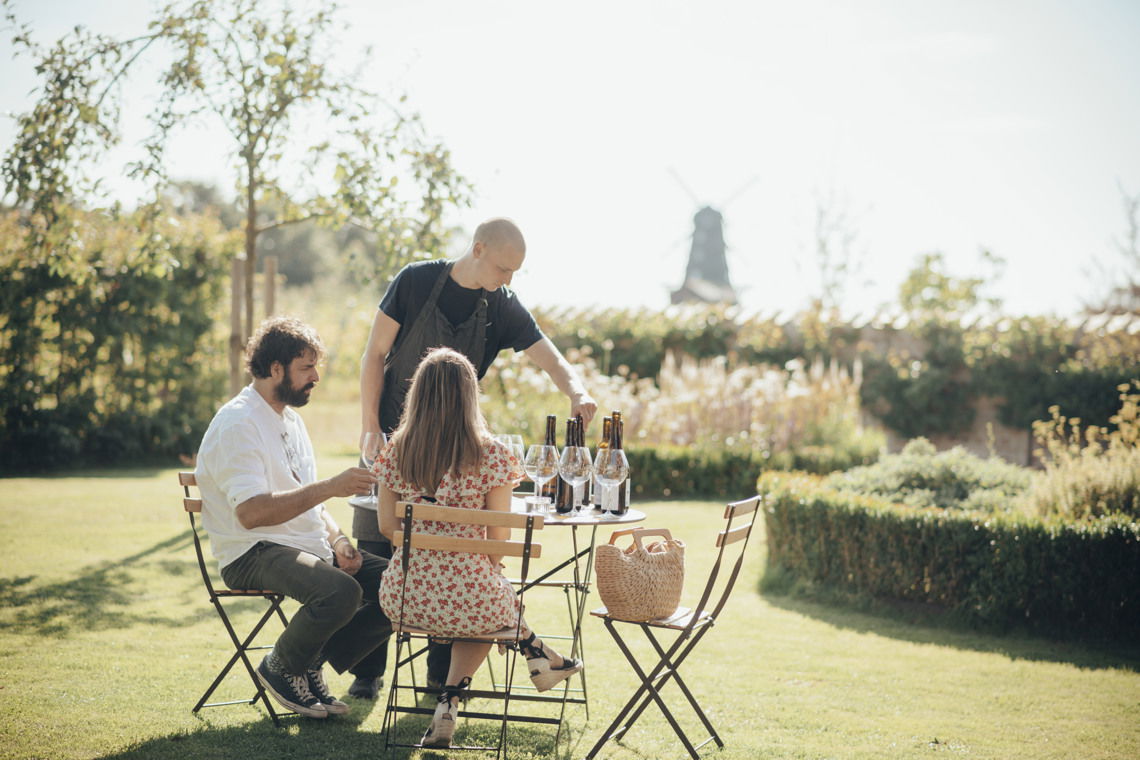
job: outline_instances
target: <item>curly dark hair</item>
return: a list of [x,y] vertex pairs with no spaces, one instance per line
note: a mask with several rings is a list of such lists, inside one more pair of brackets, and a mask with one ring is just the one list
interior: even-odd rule
[[319,358],[325,355],[325,348],[315,329],[296,318],[284,316],[277,316],[265,320],[250,338],[246,348],[246,356],[247,368],[253,377],[261,379],[271,377],[271,367],[274,362],[279,362],[287,369],[292,360],[300,356],[307,350],[313,351]]

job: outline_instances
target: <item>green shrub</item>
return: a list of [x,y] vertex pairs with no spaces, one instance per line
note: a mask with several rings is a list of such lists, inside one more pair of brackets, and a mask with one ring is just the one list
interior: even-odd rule
[[1118,386],[1120,404],[1118,412],[1110,418],[1113,430],[1092,425],[1082,429],[1078,418],[1065,418],[1056,405],[1050,409],[1051,419],[1034,424],[1035,435],[1041,447],[1037,452],[1047,469],[1036,480],[1026,499],[1029,509],[1043,516],[1059,515],[1071,519],[1093,518],[1114,513],[1140,518],[1140,393],[1130,392],[1131,387],[1140,388],[1140,381]]
[[138,213],[124,216],[71,209],[67,245],[49,246],[35,240],[35,225],[11,212],[0,219],[0,473],[24,472],[90,464],[120,464],[173,459],[177,454],[192,453],[224,390],[224,345],[214,337],[214,327],[228,265],[226,236],[214,219],[195,217],[157,220],[147,225]]
[[830,475],[825,482],[828,487],[849,492],[880,497],[918,508],[971,509],[992,512],[1008,511],[1031,484],[1031,471],[996,458],[982,459],[959,447],[940,453],[923,437],[909,441],[900,454],[884,456],[874,464]]
[[1020,515],[994,515],[958,510],[906,507],[881,498],[828,489],[819,478],[803,474],[765,473],[757,485],[765,500],[769,577],[793,579],[850,594],[931,604],[976,624],[1001,627],[1016,625],[1047,633],[1134,638],[1140,633],[1140,588],[1134,580],[1140,576],[1140,524],[1118,515],[1074,524]]

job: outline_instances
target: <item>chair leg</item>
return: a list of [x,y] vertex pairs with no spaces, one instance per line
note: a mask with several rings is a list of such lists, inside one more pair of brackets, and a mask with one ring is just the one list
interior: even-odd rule
[[[244,639],[240,640],[220,600],[215,598],[211,600],[218,612],[235,648],[234,653],[199,700],[191,712],[197,713],[202,707],[241,703],[255,704],[260,698],[276,727],[280,727],[280,715],[274,708],[247,654],[252,643],[275,612],[286,626],[287,621],[281,608],[281,600],[272,600],[270,608],[266,610],[258,622]],[[256,690],[252,699],[231,702],[207,704],[208,699],[229,673],[238,660],[241,660]]]
[[[685,640],[679,638],[667,652],[660,645],[647,625],[640,625],[658,653],[659,660],[648,675],[642,669],[631,651],[615,628],[611,619],[605,619],[605,625],[642,683],[600,737],[585,758],[593,758],[607,741],[620,739],[633,725],[651,701],[654,701],[692,758],[699,760],[697,748],[714,739],[722,748],[723,743],[677,673],[677,668],[706,629],[702,629],[675,660],[675,656]],[[688,700],[710,733],[710,737],[694,747],[660,696],[660,688],[671,678],[676,678]]]
[[[725,746],[719,735],[682,678],[679,670],[681,665],[702,637],[711,628],[705,627],[700,629],[674,659],[661,646],[649,627],[643,625],[643,630],[667,668],[653,691],[658,691],[672,678],[702,723],[709,735],[708,739],[695,746],[698,749],[710,740],[714,741],[721,749]],[[650,702],[649,697],[645,697],[629,719],[625,728],[632,726]]]
[[632,726],[633,720],[626,720],[626,716],[645,698],[646,702],[651,699],[655,701],[693,760],[699,760],[699,755],[677,723],[654,687],[654,683],[661,677],[667,663],[666,659],[661,659],[647,675],[615,628],[611,619],[605,619],[605,625],[642,683],[618,713],[586,757],[593,758],[604,744],[611,739],[619,739]]

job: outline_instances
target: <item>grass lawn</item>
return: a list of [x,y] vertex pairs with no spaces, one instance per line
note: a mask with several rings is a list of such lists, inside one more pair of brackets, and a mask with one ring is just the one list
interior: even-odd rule
[[[0,758],[368,758],[382,754],[382,704],[350,700],[353,712],[344,719],[293,721],[277,730],[259,708],[241,705],[191,714],[189,710],[229,652],[221,627],[201,590],[186,521],[176,493],[174,469],[143,469],[0,481]],[[1140,758],[1140,661],[1135,650],[1100,648],[1028,638],[981,635],[757,593],[766,550],[760,530],[723,623],[708,635],[683,670],[728,745],[722,752],[706,747],[704,756],[728,758],[922,758],[940,754],[977,758]],[[591,717],[580,708],[569,708],[569,738],[555,747],[546,731],[513,729],[513,757],[582,757],[607,721],[635,686],[634,676],[597,620],[585,622]],[[687,598],[699,588],[722,505],[708,501],[639,504],[651,517],[648,525],[669,527],[689,545]],[[620,745],[609,745],[601,757],[635,759],[685,756],[664,720],[651,709]],[[565,618],[559,592],[533,595],[529,618],[540,628]],[[352,461],[344,451],[323,447],[322,474],[332,474]],[[563,552],[569,535],[552,528],[542,536],[547,559]],[[247,697],[251,689],[235,676],[224,688],[232,698]],[[688,727],[694,723],[675,692],[665,696]],[[332,675],[334,692],[344,693],[350,677]],[[345,525],[349,508],[340,500],[330,506]]]

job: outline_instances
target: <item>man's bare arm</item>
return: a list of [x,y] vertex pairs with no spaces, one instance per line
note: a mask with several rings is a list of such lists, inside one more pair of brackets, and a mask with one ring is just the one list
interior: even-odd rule
[[384,380],[384,362],[393,345],[401,325],[378,308],[361,361],[360,385],[361,397],[361,433],[379,431],[379,409]]
[[597,411],[597,404],[585,389],[575,370],[546,336],[528,348],[523,352],[549,376],[562,393],[569,398],[571,405],[571,416],[581,414],[586,424],[590,423]]
[[235,511],[241,525],[248,530],[282,524],[330,498],[337,497],[346,497],[369,490],[375,480],[369,471],[363,468],[352,467],[332,478],[314,482],[289,491],[261,494],[250,498],[238,505]]

